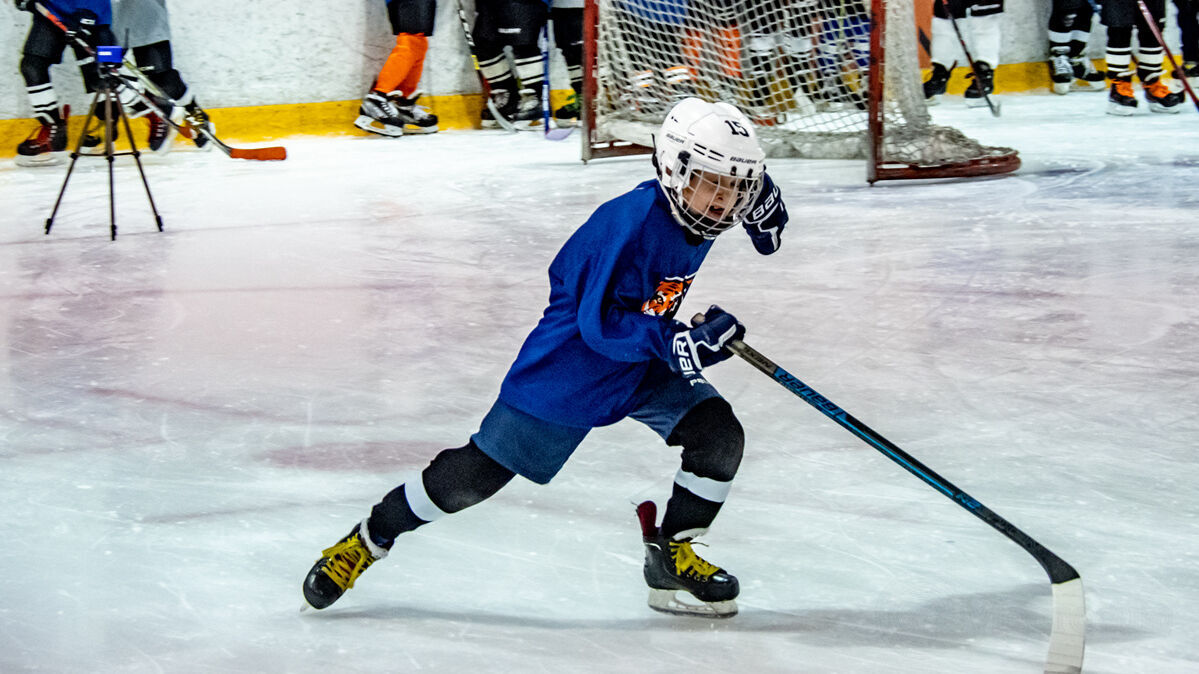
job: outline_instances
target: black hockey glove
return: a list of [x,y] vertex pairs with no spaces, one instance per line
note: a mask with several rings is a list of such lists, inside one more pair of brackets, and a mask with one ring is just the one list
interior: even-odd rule
[[688,328],[685,324],[678,323],[678,330],[671,339],[671,358],[667,361],[672,370],[687,377],[697,376],[702,369],[726,360],[733,354],[725,346],[732,340],[742,338],[746,331],[744,326],[734,317],[716,305],[711,305],[709,309],[703,316],[703,320],[693,322],[693,327]]
[[29,10],[33,0],[14,0],[16,8],[20,11],[24,11]]
[[789,218],[780,191],[768,174],[764,174],[760,192],[744,221],[743,225],[758,252],[763,255],[768,255],[778,250],[781,245],[781,234]]
[[68,34],[68,37],[78,37],[90,47],[94,49],[98,46],[96,39],[99,33],[98,22],[98,16],[91,10],[83,9],[77,11],[72,14],[70,24],[74,26]]

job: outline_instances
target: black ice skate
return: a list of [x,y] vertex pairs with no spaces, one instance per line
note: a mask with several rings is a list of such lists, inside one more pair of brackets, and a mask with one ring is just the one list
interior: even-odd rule
[[519,101],[515,114],[510,118],[517,128],[540,128],[543,120],[543,114],[540,95],[532,89],[521,89]]
[[353,124],[364,131],[390,137],[398,137],[403,135],[404,123],[394,103],[383,93],[379,91],[373,90],[363,99],[358,117]]
[[737,606],[735,600],[739,593],[739,581],[729,573],[699,557],[694,551],[690,537],[680,535],[670,538],[662,536],[656,524],[656,507],[653,501],[646,501],[637,507],[646,552],[644,577],[650,589],[648,603],[651,609],[666,613],[714,618],[728,618],[737,614]]
[[1149,108],[1151,112],[1173,114],[1180,112],[1183,101],[1183,95],[1181,91],[1175,93],[1163,80],[1159,79],[1143,87],[1143,93]]
[[[172,149],[177,133],[175,126],[170,123],[156,112],[150,112],[146,115],[149,125],[147,144],[149,150],[158,154],[166,154]],[[163,109],[177,125],[184,122],[184,114],[181,108],[168,103]],[[197,132],[197,139],[203,135]]]
[[1072,90],[1074,79],[1074,68],[1067,53],[1051,54],[1049,65],[1052,89],[1055,94],[1064,95],[1068,93]]
[[978,60],[974,65],[974,70],[967,77],[971,82],[964,94],[965,102],[968,107],[979,107],[988,106],[984,96],[992,94],[994,90],[993,71],[989,65]]
[[[182,120],[193,132],[192,141],[198,149],[211,150],[210,139],[203,131],[215,135],[215,126],[211,121],[206,111],[193,101],[185,106]],[[177,118],[173,112],[172,119]]]
[[49,122],[43,120],[35,131],[17,147],[17,155],[14,160],[17,165],[26,167],[47,166],[57,165],[63,161],[67,144],[65,119],[59,118],[56,113],[55,118]]
[[493,114],[491,106],[485,106],[481,113],[481,127],[487,129],[492,129],[500,127],[507,128],[512,127],[511,116],[515,114],[518,104],[518,98],[515,89],[501,88],[490,91],[490,101],[499,115]]
[[357,578],[376,561],[387,556],[388,550],[380,547],[370,540],[365,519],[335,545],[322,551],[322,556],[311,568],[303,584],[303,594],[308,605],[316,609],[323,609],[331,605],[353,586]]
[[923,92],[927,105],[935,105],[939,103],[941,97],[945,94],[950,76],[950,70],[944,66],[934,62],[930,76],[923,84]]
[[1106,75],[1096,69],[1093,63],[1084,55],[1070,58],[1074,79],[1072,83],[1072,91],[1102,91],[1106,89]]
[[1134,95],[1131,81],[1117,80],[1113,82],[1110,90],[1107,114],[1119,116],[1129,116],[1133,115],[1138,105]]
[[514,89],[492,90],[492,100],[503,120],[497,120],[489,108],[483,108],[481,116],[481,127],[486,128],[494,128],[501,127],[522,130],[540,129],[542,114],[540,98],[532,89],[522,89],[518,92]]
[[403,133],[422,134],[434,133],[439,130],[438,123],[438,117],[430,112],[424,107],[415,104],[421,93],[415,91],[411,98],[402,97],[398,92],[394,92],[388,96],[395,106],[398,114],[398,118],[403,122]]

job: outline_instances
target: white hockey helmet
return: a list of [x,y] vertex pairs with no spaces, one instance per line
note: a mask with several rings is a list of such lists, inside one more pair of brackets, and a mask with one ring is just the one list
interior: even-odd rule
[[758,143],[753,125],[739,109],[725,102],[710,103],[697,98],[687,98],[676,104],[668,114],[655,138],[654,163],[660,184],[671,205],[672,215],[686,230],[710,240],[741,221],[757,196],[765,168],[765,155]]

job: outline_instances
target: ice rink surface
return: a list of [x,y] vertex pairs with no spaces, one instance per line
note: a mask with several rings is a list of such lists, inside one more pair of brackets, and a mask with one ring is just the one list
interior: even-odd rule
[[[145,164],[167,231],[156,232],[135,170],[122,161],[116,178],[119,239],[109,242],[104,162],[82,159],[50,236],[41,233],[66,169],[25,170],[0,162],[0,672],[791,672],[820,673],[1039,672],[1046,656],[1051,586],[1032,556],[736,358],[708,372],[747,427],[746,461],[701,554],[741,577],[741,615],[722,622],[664,616],[648,610],[632,498],[666,495],[678,455],[632,420],[593,432],[553,483],[540,487],[519,479],[488,502],[407,535],[332,609],[301,614],[300,582],[313,561],[391,488],[474,431],[547,295],[546,267],[559,245],[596,206],[653,174],[646,157],[579,163],[577,142],[476,130],[418,138],[287,138],[288,161],[255,164],[184,149]],[[1199,221],[1199,118],[1189,103],[1181,115],[1104,116],[1102,94],[1065,96],[1006,96],[1002,119],[950,99],[933,114],[985,141],[1019,148],[1025,166],[1007,178],[866,186],[861,162],[774,160],[769,166],[792,212],[780,253],[760,258],[739,230],[719,239],[679,316],[719,303],[749,326],[746,341],[1074,565],[1087,584],[1087,673],[1199,672]]]

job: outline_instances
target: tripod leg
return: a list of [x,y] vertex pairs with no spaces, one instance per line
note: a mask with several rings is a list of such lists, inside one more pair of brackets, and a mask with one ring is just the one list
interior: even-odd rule
[[106,83],[102,85],[105,101],[105,157],[108,164],[108,175],[110,202],[110,238],[115,241],[117,234],[117,227],[115,217],[114,167],[115,159],[113,133],[116,123],[113,116],[115,106],[119,110],[119,100],[114,107],[114,94],[111,87]]
[[97,91],[89,108],[88,114],[81,129],[73,151],[72,151],[69,167],[50,215],[46,220],[43,232],[48,235],[51,231],[54,219],[61,204],[68,184],[77,160],[81,153],[86,132],[94,116],[101,92]]
[[140,152],[137,147],[135,139],[132,133],[127,115],[122,104],[119,100],[115,101],[119,111],[120,119],[122,120],[131,149],[131,153],[137,166],[150,205],[154,216],[158,231],[163,231],[163,221],[161,216],[157,210],[140,157]]

